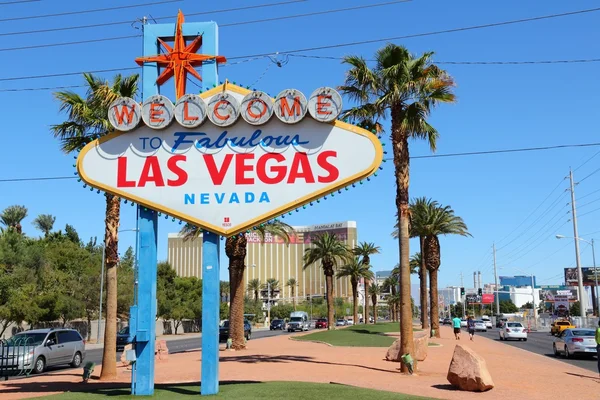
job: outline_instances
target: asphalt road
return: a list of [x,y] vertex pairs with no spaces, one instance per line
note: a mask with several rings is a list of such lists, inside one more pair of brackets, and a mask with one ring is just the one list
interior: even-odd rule
[[[197,335],[197,337],[168,341],[167,344],[170,354],[178,353],[201,348],[201,337]],[[288,331],[280,331],[261,330],[257,331],[253,331],[251,337],[250,341],[279,335],[289,335]],[[97,365],[101,365],[103,348],[96,348],[98,349],[87,350],[85,359],[83,360],[83,364],[90,361],[95,363]],[[74,369],[67,366],[62,367],[56,366],[58,367],[49,367],[45,373],[53,372],[59,370],[64,371]],[[121,352],[117,352],[117,361],[119,361],[121,356]],[[12,377],[8,379],[18,379],[21,377]]]
[[[563,356],[555,357],[553,353],[552,345],[555,337],[546,332],[530,332],[528,335],[528,339],[526,342],[514,340],[506,341],[501,341],[501,343],[519,348],[538,354],[543,355],[550,358],[554,358],[566,363],[580,367],[597,373],[597,357],[592,357],[588,358],[582,357],[570,359],[565,359]],[[499,341],[499,329],[494,328],[485,332],[476,332],[475,341],[478,336],[484,336]]]

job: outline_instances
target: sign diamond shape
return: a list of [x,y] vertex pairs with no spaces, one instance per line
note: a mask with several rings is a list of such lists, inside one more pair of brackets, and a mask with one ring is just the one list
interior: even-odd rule
[[[375,135],[368,131],[340,121],[322,122],[307,117],[293,124],[274,118],[259,126],[247,122],[241,116],[235,123],[219,126],[207,121],[191,129],[175,122],[160,131],[143,125],[128,132],[115,132],[88,144],[81,152],[77,161],[77,168],[83,181],[92,186],[224,236],[234,235],[367,177],[375,172],[382,161],[383,155],[381,144]],[[229,99],[225,107],[234,103],[242,104],[245,96],[255,92],[227,83],[201,95],[207,104],[213,104],[221,98]],[[193,118],[191,108],[183,110],[188,118]]]

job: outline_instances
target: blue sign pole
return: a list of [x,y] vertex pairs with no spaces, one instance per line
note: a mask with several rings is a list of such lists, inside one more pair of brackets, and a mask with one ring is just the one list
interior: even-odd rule
[[[157,264],[157,212],[138,205],[138,225],[140,242],[139,261],[138,304],[131,308],[130,335],[135,341],[136,361],[132,369],[132,395],[152,395],[154,391],[154,369],[156,298]],[[211,233],[203,236],[203,316],[202,395],[216,394],[218,390],[218,334],[219,312],[219,236]],[[204,23],[183,23],[182,32],[184,36],[196,36],[203,33],[203,43],[202,54],[218,55],[218,26],[213,21]],[[156,24],[144,25],[143,38],[143,57],[159,54],[158,38],[169,38],[174,36],[175,24]],[[143,67],[143,74],[142,86],[144,99],[160,92],[156,82],[159,72],[155,64],[146,62]],[[215,61],[207,61],[202,68],[203,82],[205,89],[209,89],[218,83],[217,66]]]
[[213,395],[218,393],[219,385],[219,340],[220,280],[219,256],[220,252],[220,239],[218,235],[204,231],[203,235],[202,256],[202,283],[203,287],[202,298],[202,346],[201,369],[201,395]]

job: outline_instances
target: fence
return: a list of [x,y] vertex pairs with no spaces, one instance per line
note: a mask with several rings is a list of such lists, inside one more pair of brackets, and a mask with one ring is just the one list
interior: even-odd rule
[[4,378],[5,381],[11,376],[18,376],[20,375],[29,376],[33,370],[34,364],[35,349],[36,347],[33,343],[32,338],[17,338],[7,340],[0,340],[0,378]]

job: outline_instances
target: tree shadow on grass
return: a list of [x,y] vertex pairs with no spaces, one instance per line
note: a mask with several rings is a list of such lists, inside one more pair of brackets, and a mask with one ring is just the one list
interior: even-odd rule
[[302,362],[320,364],[324,365],[345,366],[353,367],[383,372],[396,374],[396,371],[389,370],[362,365],[330,362],[317,360],[312,357],[285,355],[271,356],[261,355],[246,355],[242,356],[223,357],[219,360],[222,362],[236,362],[252,364],[265,362],[266,363],[279,363]]
[[[0,392],[4,394],[13,393],[38,393],[75,392],[82,392],[107,396],[125,396],[131,394],[130,383],[116,382],[97,382],[93,384],[86,384],[79,381],[74,382],[70,381],[36,382],[18,380],[3,382],[0,388]],[[200,391],[201,382],[186,382],[182,383],[155,384],[155,390],[160,390],[185,395],[198,395]],[[219,385],[253,384],[264,383],[261,381],[241,381],[220,381]],[[74,375],[79,377],[78,373]]]

